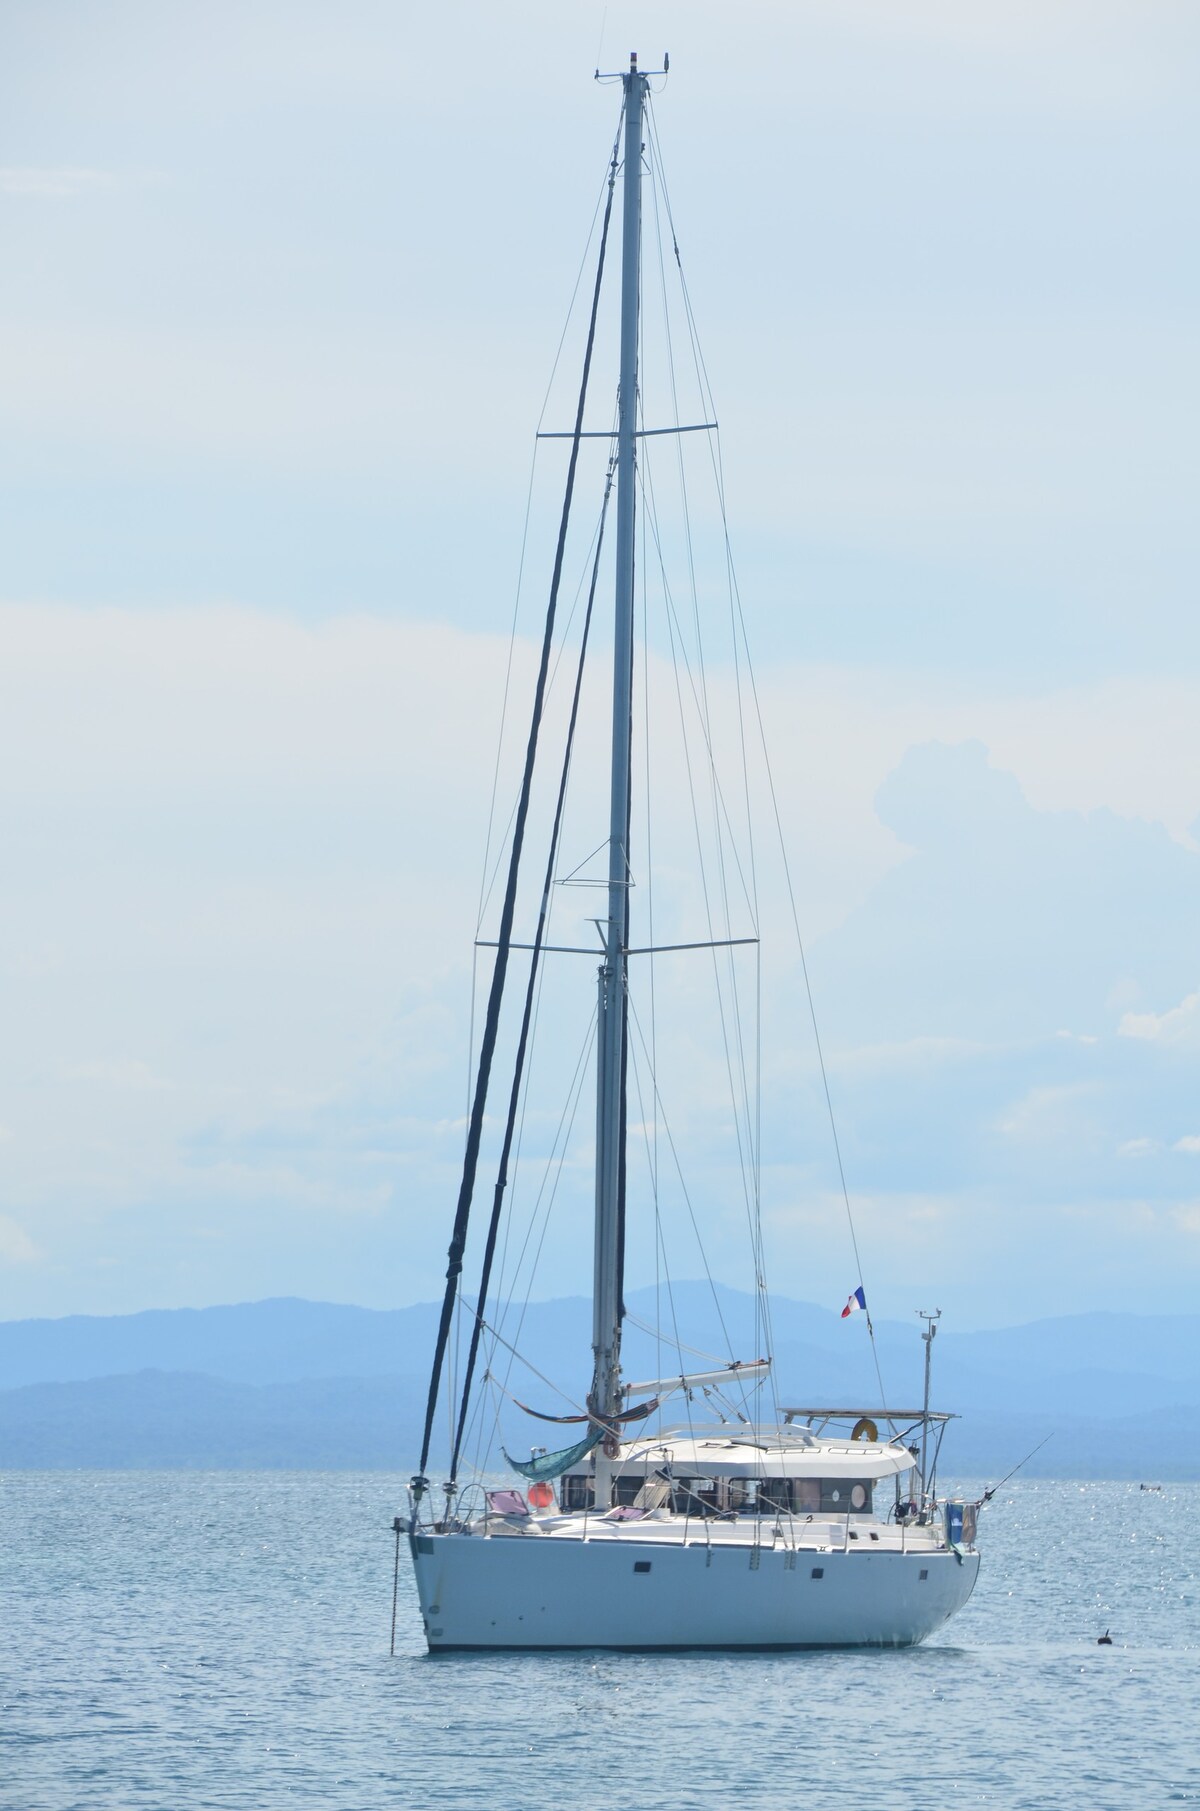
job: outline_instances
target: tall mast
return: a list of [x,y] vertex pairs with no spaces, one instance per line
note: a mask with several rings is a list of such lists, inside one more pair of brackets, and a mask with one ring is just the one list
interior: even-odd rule
[[619,1349],[620,1341],[625,1048],[626,1044],[630,784],[634,618],[635,508],[642,125],[647,78],[638,73],[636,53],[622,78],[625,90],[621,319],[618,418],[615,616],[607,916],[602,926],[605,949],[599,976],[595,1241],[593,1301],[594,1376],[590,1404],[599,1413],[611,1415],[620,1407]]

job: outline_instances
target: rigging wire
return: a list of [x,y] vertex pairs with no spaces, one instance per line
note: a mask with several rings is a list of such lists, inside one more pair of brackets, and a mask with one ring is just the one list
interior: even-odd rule
[[[458,1428],[453,1447],[450,1474],[451,1482],[456,1478],[459,1457],[496,1244],[516,1119],[521,1097],[527,1047],[540,966],[540,955],[549,914],[583,680],[603,538],[603,527],[611,490],[611,468],[595,550],[591,584],[581,642],[557,799],[516,1058],[508,1114],[488,1230],[475,1317],[463,1383]],[[604,242],[602,238],[596,290],[598,305],[604,258]]]
[[[602,514],[587,610],[580,650],[561,775],[516,1055],[507,1119],[485,1246],[479,1291],[463,1383],[459,1419],[451,1457],[450,1483],[455,1482],[494,1254],[521,1091],[543,939],[549,911],[585,663],[603,536]],[[598,259],[582,378],[548,614],[543,674],[549,649],[571,505],[604,270],[607,241],[616,176],[617,156],[614,149]],[[526,804],[536,737],[537,716],[536,709],[522,800]],[[511,924],[510,900],[514,889],[511,881],[505,910]],[[605,513],[611,489],[611,475],[605,497]]]
[[[730,1025],[726,1018],[725,990],[721,984],[719,960],[714,950],[714,972],[729,1081],[735,1105],[734,1119],[751,1230],[751,1246],[755,1262],[755,1344],[761,1346],[759,1331],[764,1282],[761,1247],[758,1139],[761,1123],[761,1106],[752,1114],[750,1077],[747,1072],[745,1031],[742,1016],[741,994],[736,967],[730,956],[728,981],[731,997],[731,1012],[738,1054],[735,1066],[730,1045]],[[684,751],[690,776],[691,762],[679,676],[680,649],[700,724],[701,734],[708,756],[708,771],[721,898],[726,928],[732,923],[725,858],[726,846],[722,831],[722,819],[731,839],[729,845],[741,880],[742,892],[749,906],[752,896],[740,867],[736,835],[723,802],[712,746],[711,712],[709,706],[690,512],[688,508],[686,469],[679,459],[679,485],[687,547],[692,616],[698,651],[699,684],[686,654],[686,640],[678,626],[670,632],[677,641],[674,656]],[[670,618],[674,613],[654,498],[654,485],[648,445],[644,441],[638,479],[644,508],[641,513],[643,539],[649,530],[658,552],[658,572]],[[662,1263],[665,1250],[655,1170],[656,1160],[652,1149],[648,1151],[656,1217],[656,1299],[661,1299]],[[704,843],[693,783],[691,788],[702,886],[710,935],[713,930],[714,909],[707,882]],[[663,281],[664,318],[673,415],[677,429],[680,418],[669,313]],[[656,1071],[657,1014],[655,1010],[655,961],[651,954],[650,983],[651,1007],[650,1042],[651,1073]],[[656,222],[659,227],[659,276],[664,275],[658,207],[656,171],[651,170]],[[649,781],[647,777],[647,847],[652,857],[653,849]],[[646,720],[649,726],[649,693],[645,675],[650,665],[647,657],[643,678]],[[646,562],[642,566],[643,612],[645,608]],[[737,1105],[739,1090],[734,1078],[736,1069],[740,1074],[741,1106]],[[645,398],[638,397],[645,427]],[[693,1214],[693,1225],[703,1257],[703,1248]],[[647,623],[643,615],[643,644],[647,643]],[[648,874],[654,875],[653,859],[648,862]],[[668,1293],[674,1319],[674,1301],[672,1292]],[[677,455],[683,445],[676,434]],[[756,1048],[761,1039],[761,1030],[757,1031]],[[639,1034],[645,1043],[645,1034],[639,1026]],[[651,931],[650,944],[653,952],[654,936]],[[661,1338],[661,1322],[655,1338]],[[658,1122],[654,1116],[655,1136]],[[678,1168],[678,1152],[674,1153]]]
[[[574,1073],[517,1262],[518,1276],[541,1212],[541,1229],[532,1253],[528,1282],[510,1345],[506,1338],[502,1342],[511,1353],[503,1382],[507,1386],[514,1361],[527,1362],[518,1349],[530,1305],[533,1281],[549,1227],[568,1146],[571,1138],[596,1036],[596,1011],[593,1007],[587,1032],[577,1060]],[[490,1432],[486,1438],[486,1450],[491,1450],[499,1438],[499,1404],[496,1403]],[[474,1470],[482,1471],[482,1455],[485,1445],[481,1418]],[[501,1327],[505,1326],[512,1307],[511,1300],[504,1303],[500,1317]],[[495,1364],[495,1341],[488,1350],[487,1363],[490,1372]],[[560,1394],[565,1394],[555,1385],[550,1385]]]
[[[702,892],[710,939],[714,930],[714,915],[729,930],[732,928],[732,903],[726,861],[731,860],[757,934],[759,928],[758,880],[754,849],[753,817],[750,808],[748,748],[747,747],[745,700],[743,691],[743,655],[756,724],[769,784],[774,817],[833,1140],[837,1165],[860,1285],[864,1280],[805,951],[766,739],[761,704],[749,651],[749,640],[735,571],[726,511],[724,477],[719,436],[708,434],[709,458],[712,461],[726,561],[730,627],[738,714],[738,735],[742,754],[742,808],[745,811],[745,825],[736,830],[727,800],[721,788],[713,744],[711,712],[700,615],[693,540],[687,495],[687,482],[681,439],[676,435],[680,493],[683,505],[689,584],[697,658],[695,673],[688,655],[687,637],[679,620],[667,578],[647,442],[642,443],[642,458],[639,459],[638,484],[644,501],[640,529],[644,549],[647,533],[651,534],[659,564],[691,798]],[[762,1015],[762,952],[756,950],[754,1040],[751,1054],[746,1036],[746,1026],[743,1020],[743,999],[733,950],[726,952],[728,973],[724,985],[721,978],[722,960],[716,948],[712,949],[716,990],[730,1091],[734,1102],[734,1126],[747,1208],[755,1270],[755,1336],[761,1323],[765,1335],[765,1350],[772,1351],[770,1300],[765,1281],[765,1250],[762,1224],[762,1101],[761,1101]],[[648,138],[652,155],[651,171],[660,275],[663,279],[665,338],[674,423],[678,427],[680,419],[669,311],[667,310],[662,228],[659,220],[659,188],[678,270],[696,377],[710,416],[716,416],[711,406],[711,390],[697,334],[670,208],[652,111],[648,109]],[[665,1250],[659,1197],[659,1157],[657,1156],[660,1116],[695,1233],[723,1332],[729,1339],[669,1124],[659,1110],[648,1117],[642,1113],[643,1128],[652,1127],[653,1143],[646,1133],[656,1225],[656,1303],[663,1277]],[[684,687],[681,671],[690,690],[708,763],[708,790],[710,794],[711,831],[707,823],[707,815],[700,811],[685,719]],[[511,1352],[509,1371],[514,1360],[528,1363],[495,1329],[484,1317],[485,1290],[477,1302],[467,1383],[464,1389],[450,1478],[455,1476],[464,1432],[472,1373],[481,1332],[495,1338]],[[661,1108],[657,1079],[657,1015],[655,1005],[655,955],[650,955],[649,1043],[630,1000],[629,1013],[644,1053],[648,1055],[655,1100]],[[540,927],[529,979],[526,1025],[529,1013],[528,999],[533,996],[536,975],[537,998],[539,999],[544,979],[544,965],[538,962],[538,947],[545,931]],[[676,1349],[694,1351],[678,1339],[678,1320],[669,1269],[664,1273]],[[642,582],[642,649],[648,650],[646,571],[648,563],[644,558],[639,573]],[[480,924],[499,871],[499,855],[490,881],[486,879],[487,855],[485,854],[485,880],[481,883]],[[652,845],[648,736],[647,734],[646,805],[646,846],[649,855]],[[655,948],[652,880],[653,863],[648,861],[648,914],[651,952]],[[705,840],[710,834],[716,851],[712,892],[705,858]],[[537,1203],[517,1263],[517,1274],[520,1273],[537,1217]],[[629,1059],[634,1065],[633,1081],[641,1104],[641,1081],[632,1039],[629,1046]],[[648,657],[643,660],[643,698],[649,723]],[[882,1397],[883,1383],[869,1314],[866,1317]],[[551,686],[565,652],[565,633],[550,675]],[[505,683],[505,712],[507,712],[509,676],[512,670],[513,643],[510,642],[509,667]],[[493,780],[492,813],[489,819],[489,851],[496,799],[496,779]],[[582,415],[578,417],[572,452],[572,477]],[[541,1251],[549,1216],[548,1204],[536,1250]],[[633,1323],[661,1338],[661,1319],[653,1330],[632,1317]],[[743,830],[749,857],[744,867],[739,850]],[[581,1086],[576,1090],[571,1108],[571,1124],[581,1094]],[[551,868],[557,853],[558,819],[551,852]],[[645,427],[644,401],[639,391],[637,407]],[[518,1338],[528,1308],[528,1295],[518,1323]],[[493,1386],[503,1388],[490,1370],[484,1375]],[[567,329],[565,329],[555,358],[556,371]],[[538,425],[544,419],[550,392],[549,386]],[[485,1260],[485,1284],[489,1280],[491,1258]],[[509,820],[510,828],[521,808],[518,804]],[[514,1101],[520,1084],[519,1075],[514,1079]],[[529,1076],[524,1079],[525,1098],[528,1096]],[[501,1272],[507,1267],[507,1255],[502,1257]],[[526,535],[528,534],[529,502],[526,508]],[[572,310],[581,278],[577,277]],[[575,700],[578,703],[579,676],[577,675]],[[525,557],[525,541],[522,542],[522,571]],[[581,589],[576,594],[574,609],[578,605]],[[502,1318],[507,1316],[510,1303],[502,1311]],[[588,620],[590,623],[591,597],[588,602]],[[513,624],[513,641],[516,633],[516,616]],[[591,326],[595,326],[595,302]],[[596,545],[596,560],[599,560],[599,543]],[[589,246],[595,229],[594,217]],[[564,768],[563,787],[566,785],[566,768]],[[611,177],[608,197],[611,206]],[[568,743],[567,765],[571,761]],[[498,1190],[504,1186],[503,1179],[498,1183]],[[601,266],[603,265],[603,245],[601,249]],[[595,570],[591,584],[594,592]],[[558,564],[555,576],[556,587],[558,578]],[[507,1229],[504,1250],[507,1253]],[[770,1373],[774,1391],[774,1373]],[[688,1417],[690,1426],[690,1395]]]
[[[570,609],[563,625],[560,644],[554,656],[547,685],[547,699],[553,695],[561,665],[566,652],[580,599],[583,595],[589,567],[590,555],[595,544],[594,539],[582,567]],[[482,927],[483,917],[490,902],[501,867],[517,808],[519,793],[514,797],[503,834],[495,839],[496,857],[489,876],[485,870],[481,886],[480,904],[476,928],[476,936]],[[515,620],[510,638],[509,663],[511,668],[516,633]],[[493,781],[493,814],[497,783],[495,775]],[[489,840],[494,830],[494,824],[489,821]],[[468,1065],[468,1090],[470,1085],[472,1070]],[[501,753],[498,747],[496,759],[498,768]],[[594,533],[599,532],[599,523]]]
[[[859,1284],[866,1295],[863,1271],[810,977],[767,741],[761,705],[729,536],[719,434],[706,435],[713,466],[726,553],[728,577],[737,635],[744,653],[755,718],[769,789],[776,837],[783,866],[794,929],[842,1195]],[[701,348],[663,174],[663,198],[680,277],[681,290],[698,380],[706,407],[713,414],[711,386]],[[875,1371],[885,1409],[886,1397],[873,1325],[869,1312],[866,1317]],[[655,161],[662,176],[662,159],[652,104],[647,104],[648,134],[655,149]]]
[[[655,919],[654,818],[650,752],[650,685],[649,612],[647,594],[648,561],[645,554],[646,524],[643,516],[636,524],[641,536],[642,548],[638,569],[641,579],[641,616],[642,650],[641,674],[643,725],[643,807],[646,860],[647,933],[650,952],[647,971],[650,1032],[649,1049],[650,1074],[658,1073],[657,969]],[[661,1219],[658,1117],[652,1103],[647,1140],[647,1159],[655,1222],[655,1373],[662,1373],[660,1295],[665,1267]],[[641,1110],[642,1124],[646,1123],[645,1111]]]
[[515,803],[500,843],[500,853],[489,878],[489,859],[495,832],[495,810],[505,736],[520,603],[526,560],[540,434],[546,415],[582,280],[587,267],[596,227],[610,182],[610,173],[619,151],[621,124],[624,118],[624,100],[617,133],[598,193],[588,233],[576,275],[534,433],[512,618],[483,859],[476,929],[478,935],[499,870],[503,848],[515,814]]
[[[604,523],[608,506],[615,463],[610,459],[607,480],[600,510],[576,593],[576,605],[591,571],[591,579],[588,587],[587,624],[590,628],[592,604],[594,600]],[[530,1090],[533,1083],[533,1066],[531,1062],[527,1067],[513,1162],[514,1177],[519,1176]],[[545,963],[539,965],[536,1000],[529,1049],[535,1049],[547,972]],[[507,1270],[511,1231],[514,1222],[511,1210],[504,1223],[500,1259],[501,1290]],[[553,895],[547,898],[546,929],[543,940],[548,937],[550,920],[553,910]],[[573,759],[572,747],[568,745],[565,756],[568,770]],[[554,673],[565,650],[565,645],[555,664]],[[515,1188],[509,1201],[515,1201]]]
[[[739,1101],[732,1057],[724,991],[722,987],[715,933],[717,927],[731,933],[732,921],[727,909],[724,925],[714,925],[714,912],[705,857],[701,816],[697,802],[691,750],[687,733],[684,699],[679,679],[679,659],[682,651],[685,670],[690,671],[681,643],[681,631],[671,602],[659,535],[652,488],[643,491],[645,516],[652,525],[667,606],[667,621],[680,722],[680,730],[696,844],[696,854],[709,941],[714,945],[712,952],[714,980],[727,1074],[734,1111],[734,1125],[744,1190],[747,1194],[747,1211],[752,1213],[752,1204],[746,1186],[746,1162],[741,1115],[743,1104],[749,1114],[749,1100]],[[713,761],[711,745],[706,743],[711,768]],[[735,1026],[740,1023],[735,1012]]]
[[[650,1083],[656,1116],[661,1122],[675,1167],[678,1182],[689,1216],[722,1333],[729,1344],[729,1335],[711,1269],[700,1233],[693,1204],[658,1083],[657,1075],[651,1074]],[[631,997],[629,1004],[629,1017],[645,1054],[647,1048],[645,1034]]]
[[[692,1356],[703,1360],[716,1366],[727,1364],[733,1355],[729,1352],[722,1353],[712,1353],[689,1344],[680,1339],[676,1342],[679,1352],[687,1352]],[[626,1318],[629,1323],[648,1335],[656,1338],[660,1329],[627,1310]]]
[[[766,1277],[761,1208],[761,1070],[756,1061],[754,1090],[746,1070],[746,1043],[734,950],[726,952],[727,976],[746,1127],[749,1168],[738,1137],[744,1189],[748,1181],[746,1207],[754,1265],[755,1347],[773,1345]],[[688,509],[682,439],[677,437],[676,447],[687,544],[700,691],[697,702],[708,758],[717,872],[727,934],[731,932],[731,915],[721,818],[724,808],[714,755],[707,676],[699,612],[690,517]],[[682,263],[671,217],[665,174],[655,123],[652,116],[648,136],[653,147],[655,222],[671,393],[677,424],[679,419],[673,340],[667,303],[662,230],[658,205],[660,190],[671,230],[672,248],[682,281]],[[741,736],[743,786],[753,921],[758,929],[757,879],[743,732]],[[755,986],[755,1052],[761,1051],[761,989]],[[725,813],[731,848],[745,890],[732,822]],[[730,1054],[722,1007],[722,1026],[728,1066]],[[717,951],[713,951],[714,975],[720,995]],[[730,1087],[736,1099],[736,1088],[730,1067]],[[741,726],[740,682],[736,688]],[[716,420],[715,408],[705,412]]]
[[415,1492],[419,1495],[426,1485],[425,1474],[451,1318],[460,1280],[492,1062],[507,971],[522,851],[554,632],[555,615],[578,458],[604,262],[604,253],[618,154],[614,146],[608,200],[580,390],[526,754],[521,795],[512,841],[509,869],[465,1153],[463,1171],[448,1258],[445,1293],[438,1328]]
[[[546,1167],[517,1256],[511,1283],[505,1283],[509,1260],[510,1232],[515,1223],[512,1211],[505,1218],[500,1263],[500,1292],[502,1297],[517,1286],[544,1201],[540,1233],[533,1249],[525,1295],[519,1311],[515,1339],[520,1338],[550,1220],[596,1032],[596,1009],[593,1003],[587,1031],[547,1161]],[[586,625],[590,626],[598,573],[604,522],[616,463],[610,458],[604,496],[572,610],[572,618],[590,568]],[[532,1082],[532,1065],[527,1065],[513,1164],[515,1173],[519,1171],[529,1093]],[[539,965],[531,1047],[536,1034],[546,976],[546,964]],[[478,1415],[475,1421],[480,1443],[475,1452],[475,1470],[481,1469],[484,1434],[482,1421]],[[495,1402],[488,1448],[498,1440],[500,1403]],[[500,1322],[504,1323],[513,1306],[511,1299],[501,1301]],[[572,748],[568,742],[563,778],[573,762]],[[495,1362],[494,1344],[487,1357],[489,1369]],[[553,1182],[547,1197],[547,1187],[553,1175]]]

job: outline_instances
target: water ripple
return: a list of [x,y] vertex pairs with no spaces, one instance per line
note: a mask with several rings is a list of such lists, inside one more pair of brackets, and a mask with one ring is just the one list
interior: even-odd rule
[[[398,1475],[20,1473],[0,1480],[6,1558],[0,1673],[0,1803],[6,1811],[255,1811],[311,1806],[327,1811],[614,1802],[688,1811],[714,1800],[750,1811],[805,1801],[822,1809],[919,1797],[934,1804],[1060,1811],[1063,1803],[1117,1811],[1200,1802],[1200,1758],[1192,1728],[1200,1686],[1200,1592],[1192,1543],[1200,1486],[1177,1485],[1152,1494],[1126,1484],[1018,1483],[992,1505],[983,1521],[984,1565],[974,1598],[939,1641],[904,1654],[424,1656],[412,1585],[403,1573],[396,1659],[389,1658],[391,1520],[405,1481]],[[1095,1645],[1107,1626],[1114,1646]]]

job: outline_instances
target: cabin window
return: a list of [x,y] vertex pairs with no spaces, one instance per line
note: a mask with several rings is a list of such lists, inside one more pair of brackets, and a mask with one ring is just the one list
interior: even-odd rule
[[796,1481],[785,1478],[749,1478],[731,1481],[730,1506],[743,1514],[779,1515],[792,1513],[794,1509]]
[[671,1498],[671,1507],[676,1514],[695,1516],[719,1513],[723,1507],[718,1480],[712,1477],[680,1477],[674,1481]]
[[752,1479],[736,1478],[723,1481],[725,1486],[723,1507],[730,1512],[740,1514],[756,1514],[759,1507],[757,1500],[756,1481]]
[[[675,1514],[697,1516],[718,1514],[757,1515],[863,1515],[872,1513],[873,1481],[859,1479],[678,1477],[672,1482],[671,1506]],[[640,1480],[618,1480],[618,1502],[633,1502]]]
[[659,1469],[647,1473],[633,1472],[618,1476],[614,1482],[613,1505],[622,1507],[635,1506],[648,1510],[661,1508],[670,1492],[670,1478],[666,1471]]
[[839,1479],[827,1479],[820,1482],[820,1508],[823,1513],[842,1515],[849,1513],[869,1514],[872,1507],[873,1482],[869,1480]]
[[867,1514],[871,1511],[873,1486],[866,1480],[824,1480],[805,1478],[786,1479],[736,1480],[733,1486],[741,1491],[740,1510],[745,1513],[814,1515],[822,1512],[830,1514]]
[[564,1512],[588,1510],[594,1508],[594,1490],[592,1477],[584,1474],[566,1474],[560,1480],[560,1504]]

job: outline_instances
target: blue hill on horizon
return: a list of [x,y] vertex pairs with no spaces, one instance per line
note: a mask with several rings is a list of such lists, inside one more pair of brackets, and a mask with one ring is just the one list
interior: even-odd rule
[[[0,1323],[0,1461],[10,1466],[246,1466],[404,1468],[416,1459],[437,1311],[432,1303],[389,1311],[279,1298],[217,1307]],[[1200,1315],[1152,1317],[1099,1313],[1034,1322],[1025,1327],[974,1333],[941,1331],[935,1345],[934,1406],[961,1415],[947,1435],[947,1460],[963,1471],[999,1472],[1016,1463],[1046,1431],[1055,1435],[1036,1469],[1042,1476],[1200,1476],[1200,1458],[1182,1450],[1177,1430],[1200,1414]],[[829,1309],[779,1298],[772,1305],[777,1399],[786,1406],[876,1406],[881,1396],[862,1315],[844,1322]],[[507,1374],[506,1388],[550,1413],[567,1413],[586,1387],[590,1358],[590,1305],[581,1297],[527,1305],[519,1343],[535,1370],[560,1385],[560,1395],[517,1362]],[[674,1286],[669,1310],[683,1340],[718,1363],[759,1356],[768,1344],[749,1294],[685,1282]],[[923,1352],[917,1325],[882,1321],[876,1327],[877,1350],[890,1405],[911,1409],[921,1401]],[[674,1374],[679,1362],[672,1345],[653,1334],[658,1299],[652,1289],[629,1292],[625,1374],[642,1378]],[[517,1448],[547,1433],[506,1404],[501,1409],[503,1435]],[[521,1312],[500,1306],[490,1317],[512,1338]],[[688,1369],[709,1369],[710,1358],[692,1358]]]

